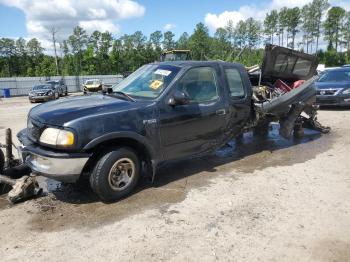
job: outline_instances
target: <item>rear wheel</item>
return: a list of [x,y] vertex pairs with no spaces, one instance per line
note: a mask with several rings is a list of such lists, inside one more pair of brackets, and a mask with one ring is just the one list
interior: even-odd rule
[[104,201],[110,201],[117,200],[127,195],[135,188],[140,176],[140,162],[136,153],[131,148],[120,148],[107,153],[99,160],[90,176],[90,185],[94,192]]
[[59,93],[55,92],[57,93],[54,93],[54,99],[59,99]]

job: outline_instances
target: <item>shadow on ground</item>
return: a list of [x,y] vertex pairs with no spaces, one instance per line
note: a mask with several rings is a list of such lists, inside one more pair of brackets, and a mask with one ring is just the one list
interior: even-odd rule
[[251,175],[257,170],[279,166],[288,166],[298,163],[302,163],[329,149],[332,144],[334,133],[322,136],[316,131],[306,130],[303,139],[283,139],[278,134],[278,125],[273,125],[268,135],[264,137],[254,136],[252,132],[246,133],[240,141],[230,141],[228,145],[220,149],[213,155],[196,159],[170,163],[160,169],[153,185],[146,178],[142,178],[135,192],[130,196],[115,203],[101,203],[89,188],[88,184],[68,185],[46,180],[48,196],[33,201],[39,209],[31,221],[32,229],[38,231],[51,231],[62,230],[69,227],[93,227],[119,220],[133,214],[140,213],[149,208],[158,208],[165,213],[171,204],[180,202],[185,199],[188,191],[195,188],[203,190],[212,183],[214,178],[220,175],[232,179],[237,179],[242,176]]

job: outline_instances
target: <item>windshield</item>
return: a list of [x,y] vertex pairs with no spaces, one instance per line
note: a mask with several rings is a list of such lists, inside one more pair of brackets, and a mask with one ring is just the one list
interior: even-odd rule
[[318,81],[321,82],[335,82],[350,81],[350,70],[330,70],[321,75],[321,76]]
[[145,98],[152,99],[158,97],[167,87],[178,73],[180,69],[179,67],[167,65],[145,65],[140,68],[125,79],[121,82],[117,84],[112,87],[114,92],[123,92],[132,97],[139,98]]
[[32,90],[39,90],[48,89],[46,90],[51,89],[52,89],[52,86],[50,85],[36,85],[38,86],[34,86]]
[[95,85],[99,83],[98,80],[87,80],[85,84],[88,85]]

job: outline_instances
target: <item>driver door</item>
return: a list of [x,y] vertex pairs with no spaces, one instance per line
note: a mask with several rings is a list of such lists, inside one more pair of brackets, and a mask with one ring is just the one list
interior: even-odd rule
[[171,106],[166,103],[171,96],[167,98],[160,110],[160,129],[161,143],[165,159],[176,159],[199,154],[211,150],[215,142],[222,134],[225,122],[225,118],[228,108],[222,100],[222,88],[219,83],[217,75],[218,68],[207,66],[192,68],[187,71],[170,93],[172,94],[177,90],[186,94],[190,101],[188,104]]

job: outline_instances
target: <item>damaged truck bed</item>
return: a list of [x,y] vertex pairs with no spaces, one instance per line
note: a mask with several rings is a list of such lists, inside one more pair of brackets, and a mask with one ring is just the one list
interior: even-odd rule
[[27,127],[17,135],[21,145],[18,149],[23,163],[30,167],[33,173],[61,181],[74,183],[82,178],[88,178],[94,192],[104,201],[113,201],[126,196],[134,189],[142,173],[150,176],[153,181],[159,166],[170,160],[190,158],[212,153],[233,138],[252,128],[256,130],[268,130],[269,122],[280,122],[280,135],[286,138],[292,135],[302,135],[304,126],[325,133],[330,130],[317,122],[315,101],[316,95],[314,84],[317,61],[316,57],[273,45],[267,45],[264,61],[261,67],[245,68],[242,64],[217,61],[179,61],[154,63],[143,66],[120,83],[116,85],[106,94],[95,94],[49,102],[32,108],[28,115]]
[[248,73],[253,87],[253,95],[254,107],[256,114],[255,120],[269,122],[273,120],[280,122],[280,135],[287,138],[291,135],[294,129],[296,135],[301,135],[302,131],[301,127],[305,127],[317,130],[323,133],[327,133],[331,130],[327,127],[324,127],[318,122],[316,117],[318,108],[315,104],[316,100],[316,91],[314,83],[317,79],[315,74],[318,63],[317,57],[286,48],[271,45],[267,45],[265,49],[265,55],[263,64],[261,69],[256,66],[248,69]]

